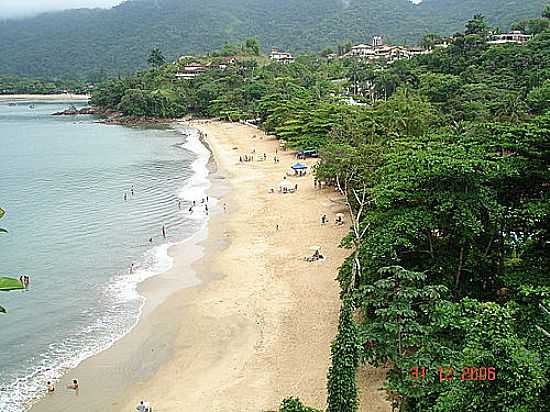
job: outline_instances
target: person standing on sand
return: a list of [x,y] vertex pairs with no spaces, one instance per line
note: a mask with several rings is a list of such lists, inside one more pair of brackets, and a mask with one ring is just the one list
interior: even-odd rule
[[132,274],[133,274],[134,270],[134,263],[132,263],[130,267],[129,273]]
[[75,390],[75,391],[79,389],[79,385],[77,379],[73,379],[72,383],[68,385],[67,384],[67,389]]
[[47,384],[47,389],[48,393],[53,393],[55,390],[55,385],[50,381],[48,381]]

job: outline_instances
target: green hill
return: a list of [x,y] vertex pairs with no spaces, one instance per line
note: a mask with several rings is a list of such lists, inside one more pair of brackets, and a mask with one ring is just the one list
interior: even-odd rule
[[446,34],[461,30],[465,22],[474,14],[479,12],[485,14],[490,22],[508,30],[511,22],[539,15],[549,0],[526,0],[521,2],[506,0],[427,0],[417,6],[406,0],[137,0],[132,0],[111,9],[84,9],[42,14],[33,18],[0,21],[0,73],[46,77],[60,76],[81,78],[105,74],[125,73],[144,66],[147,53],[152,47],[159,47],[170,59],[182,54],[207,51],[221,47],[226,42],[239,41],[251,36],[257,36],[266,50],[275,45],[292,51],[319,50],[345,40],[365,41],[375,34],[384,34],[390,41],[414,42],[427,31]]

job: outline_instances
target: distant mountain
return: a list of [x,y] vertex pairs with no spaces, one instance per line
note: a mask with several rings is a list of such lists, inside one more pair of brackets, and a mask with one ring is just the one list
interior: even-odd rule
[[104,73],[109,74],[124,73],[144,66],[148,50],[158,46],[170,60],[178,55],[207,51],[219,48],[226,42],[240,41],[251,36],[257,36],[266,50],[274,45],[293,51],[318,50],[346,40],[367,41],[373,34],[383,34],[389,40],[396,42],[414,42],[428,31],[446,34],[462,30],[465,22],[477,13],[485,14],[490,23],[507,30],[512,22],[539,15],[549,0],[426,0],[416,5],[407,0],[131,0],[111,9],[83,9],[43,14],[28,19],[0,21],[0,73],[47,77],[87,77]]

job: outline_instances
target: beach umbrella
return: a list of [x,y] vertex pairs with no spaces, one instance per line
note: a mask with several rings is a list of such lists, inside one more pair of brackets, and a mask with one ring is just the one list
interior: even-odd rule
[[0,291],[4,291],[19,290],[25,289],[25,287],[21,281],[19,279],[10,277],[1,277],[0,275]]
[[306,165],[302,163],[296,163],[290,167],[292,168],[290,169],[297,170],[302,170],[307,169],[307,165]]
[[337,213],[336,215],[337,219],[339,217],[343,219],[345,216],[343,213]]
[[321,248],[322,247],[318,245],[314,245],[310,247],[310,250],[315,251],[319,251]]

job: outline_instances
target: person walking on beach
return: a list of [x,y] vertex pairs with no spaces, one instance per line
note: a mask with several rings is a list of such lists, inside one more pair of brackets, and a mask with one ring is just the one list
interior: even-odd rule
[[55,385],[50,381],[48,381],[47,384],[47,389],[48,393],[53,393],[55,390]]
[[181,204],[182,206],[181,200],[178,200],[178,209],[181,210]]
[[123,197],[125,202],[126,200],[127,202],[127,193],[125,192]]
[[165,240],[167,236],[166,231],[166,225],[163,224],[162,229],[162,234],[164,238]]
[[129,269],[130,274],[133,274],[134,270],[134,263],[132,263],[130,267],[130,271]]

